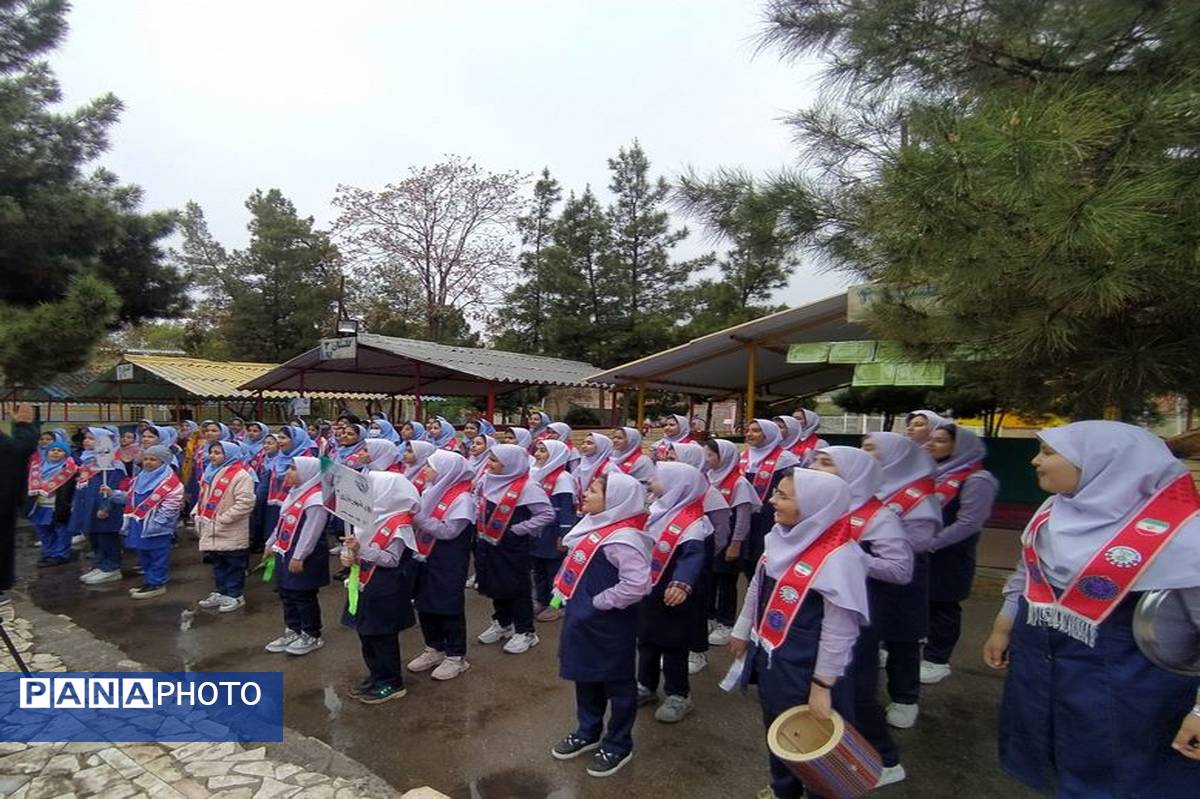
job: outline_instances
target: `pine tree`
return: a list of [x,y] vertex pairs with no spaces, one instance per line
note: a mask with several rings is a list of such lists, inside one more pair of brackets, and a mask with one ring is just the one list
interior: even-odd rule
[[820,183],[817,240],[835,262],[884,287],[885,300],[874,307],[877,332],[934,355],[961,354],[987,365],[992,385],[1019,387],[1025,401],[1083,418],[1113,410],[1132,418],[1152,395],[1169,391],[1200,398],[1200,329],[1195,324],[1195,308],[1200,307],[1200,228],[1194,223],[1200,211],[1200,114],[1196,113],[1195,76],[1200,73],[1200,4],[1151,0],[1006,0],[965,6],[952,0],[870,4],[854,0],[770,1],[766,39],[790,57],[819,52],[827,54],[829,85],[840,91],[791,118]]
[[561,198],[561,187],[545,167],[534,186],[532,203],[527,214],[517,218],[517,226],[524,248],[519,257],[520,282],[510,290],[498,315],[501,332],[496,342],[501,348],[537,354],[545,352],[547,345],[545,329],[547,322],[547,260],[553,257],[555,220],[554,209]]
[[87,175],[84,170],[108,148],[108,132],[118,119],[122,104],[109,93],[67,113],[52,108],[63,98],[60,86],[43,58],[65,37],[68,4],[62,0],[0,0],[0,368],[8,385],[30,385],[57,372],[71,371],[86,363],[97,340],[116,322],[135,322],[148,317],[173,315],[187,306],[183,279],[165,260],[160,242],[174,229],[172,213],[140,214],[141,189],[119,183],[115,176],[100,168]]

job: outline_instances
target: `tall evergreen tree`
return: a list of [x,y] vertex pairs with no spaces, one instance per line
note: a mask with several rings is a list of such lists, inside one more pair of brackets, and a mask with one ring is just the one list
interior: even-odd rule
[[533,189],[533,199],[527,214],[518,217],[517,226],[524,249],[519,256],[520,281],[509,291],[499,312],[501,332],[497,342],[500,347],[530,353],[541,353],[546,351],[547,344],[546,335],[548,291],[547,261],[553,256],[555,219],[554,210],[561,198],[561,186],[551,175],[548,168],[544,168]]
[[620,148],[616,157],[607,161],[611,173],[610,190],[615,198],[607,211],[610,233],[610,246],[604,264],[614,300],[614,333],[604,361],[618,363],[661,349],[672,341],[674,324],[680,310],[680,301],[686,296],[690,275],[697,267],[697,263],[672,261],[671,249],[689,234],[686,228],[672,230],[669,214],[665,207],[671,190],[665,178],[650,178],[650,161],[636,139],[629,148]]
[[212,315],[213,335],[221,340],[228,355],[234,359],[278,363],[315,346],[322,335],[331,332],[341,275],[339,254],[326,233],[315,229],[312,217],[300,218],[294,206],[276,188],[265,192],[255,191],[245,204],[252,217],[249,224],[250,242],[247,249],[227,252],[211,237],[200,208],[192,202],[187,208],[184,221],[185,239],[183,257],[198,285],[209,292],[201,309]]
[[0,370],[9,385],[25,385],[86,364],[94,345],[111,324],[174,314],[186,307],[183,277],[165,261],[161,241],[173,231],[174,217],[171,213],[139,214],[141,192],[102,169],[84,172],[108,147],[108,133],[119,117],[122,104],[109,93],[73,111],[61,112],[53,108],[63,98],[60,87],[48,65],[41,60],[59,44],[66,33],[68,4],[62,0],[0,0]]
[[885,300],[874,307],[878,333],[943,355],[956,346],[987,363],[994,386],[1038,384],[1037,405],[1088,418],[1114,409],[1130,417],[1155,393],[1176,392],[1200,398],[1200,330],[1193,319],[1200,302],[1200,229],[1194,224],[1200,210],[1200,114],[1196,113],[1195,75],[1200,74],[1200,4],[1151,0],[1002,0],[964,5],[956,0],[868,3],[857,0],[776,0],[767,4],[767,40],[791,57],[820,52],[828,55],[830,85],[842,91],[791,120],[823,181],[818,188],[819,240],[837,262],[884,287]]

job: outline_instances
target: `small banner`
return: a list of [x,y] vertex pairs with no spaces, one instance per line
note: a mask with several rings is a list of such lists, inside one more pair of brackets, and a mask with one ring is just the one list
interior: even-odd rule
[[875,354],[876,342],[872,340],[866,341],[840,341],[831,343],[828,361],[835,364],[858,364],[871,362]]
[[0,742],[110,742],[115,743],[156,742],[279,742],[283,740],[283,676],[281,672],[176,672],[16,673],[0,673],[0,707],[8,708],[0,718]]
[[827,342],[806,342],[790,344],[786,358],[786,363],[827,363],[831,344]]

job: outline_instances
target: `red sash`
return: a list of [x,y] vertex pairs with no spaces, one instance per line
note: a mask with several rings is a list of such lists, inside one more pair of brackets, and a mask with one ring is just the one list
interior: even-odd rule
[[684,532],[704,514],[703,496],[685,507],[674,516],[660,535],[654,547],[650,566],[651,572],[652,586],[656,586],[666,570]]
[[[430,515],[436,521],[441,521],[457,499],[471,490],[472,484],[470,480],[464,480],[448,488],[444,493]],[[437,540],[434,536],[416,528],[417,558],[421,560],[427,560],[433,550]]]
[[216,515],[217,507],[221,499],[225,494],[232,480],[247,467],[241,463],[235,463],[230,466],[222,469],[218,475],[215,484],[205,494],[203,478],[201,482],[201,497],[203,504],[198,506],[198,516],[210,520]]
[[875,497],[871,498],[844,518],[848,524],[849,535],[852,540],[858,541],[869,527],[875,516],[885,507],[884,503]]
[[623,528],[643,529],[647,518],[647,514],[640,514],[606,526],[591,532],[577,541],[565,558],[555,578],[553,588],[554,594],[564,602],[570,599],[578,586],[581,578],[604,542],[614,532]]
[[260,449],[251,459],[249,464],[251,469],[256,472],[261,472],[266,455],[265,449]]
[[548,496],[553,496],[554,490],[559,476],[565,472],[565,466],[560,466],[551,473],[541,480],[541,486]]
[[76,488],[81,489],[86,487],[90,481],[90,479],[102,471],[90,464],[83,464],[78,467],[76,474]]
[[28,489],[28,495],[49,497],[70,480],[76,474],[78,467],[73,458],[67,457],[64,466],[48,480],[43,480],[41,476],[41,461],[38,461],[36,473],[32,470],[32,462],[29,476]]
[[719,491],[727,502],[732,506],[732,500],[737,481],[742,479],[742,473],[740,469],[732,469],[717,487]]
[[[766,501],[776,465],[785,450],[778,446],[760,461],[757,469],[754,473],[751,481],[760,499]],[[744,475],[748,473],[749,465],[749,449],[741,453],[739,460],[740,471]]]
[[[419,494],[423,492],[427,485],[427,480],[424,466],[416,471],[416,474],[411,477],[410,481]],[[403,472],[407,477],[407,469]]]
[[819,438],[817,434],[813,432],[809,437],[797,442],[790,447],[789,451],[798,456],[802,456],[806,454],[817,447],[819,442]]
[[982,469],[982,463],[975,463],[946,475],[944,479],[937,480],[935,484],[935,492],[942,506],[948,505],[957,495],[962,485],[969,477]]
[[553,435],[557,435],[554,431],[547,428],[543,428],[533,435],[532,442],[535,444]]
[[883,502],[899,516],[903,517],[925,498],[933,495],[935,491],[934,479],[926,477],[918,479],[900,489]]
[[689,433],[677,441],[670,441],[664,438],[659,441],[656,445],[655,451],[657,460],[664,460],[667,453],[671,446],[675,444],[693,443],[693,437]]
[[290,551],[293,545],[293,538],[299,526],[307,502],[312,496],[321,492],[322,486],[318,483],[310,488],[294,502],[281,512],[276,531],[276,540],[272,548],[276,553],[285,554]]
[[268,504],[282,505],[290,491],[290,490],[283,482],[286,472],[281,476],[277,475],[272,468],[268,482]]
[[[413,514],[406,512],[400,512],[387,517],[382,524],[378,526],[370,541],[381,549],[386,549],[398,529],[404,526],[411,526],[413,522]],[[358,580],[360,588],[365,588],[375,571],[375,564],[365,564],[360,567]]]
[[[757,632],[758,641],[768,654],[785,642],[789,630],[803,603],[811,584],[828,558],[836,549],[849,540],[849,524],[844,516],[825,531],[800,555],[792,566],[778,579],[762,615]],[[764,555],[759,568],[764,568],[766,559]]]
[[641,454],[640,451],[634,451],[630,453],[622,460],[617,461],[617,465],[621,472],[625,474],[631,474]]
[[371,459],[369,451],[365,447],[351,453],[342,460],[342,463],[349,468],[354,469],[359,469],[368,466]]
[[490,519],[485,519],[487,498],[481,494],[479,501],[479,507],[477,517],[477,530],[484,540],[494,545],[499,543],[516,510],[519,497],[529,479],[529,475],[523,475],[512,482],[502,496],[500,502],[496,504]]
[[1035,546],[1038,533],[1051,515],[1047,510],[1032,518],[1022,537],[1022,555],[1027,574],[1024,596],[1029,604],[1028,623],[1053,628],[1090,646],[1094,646],[1097,628],[1125,598],[1137,580],[1172,539],[1200,510],[1200,497],[1190,474],[1183,474],[1153,495],[1077,574],[1058,597],[1041,569]]
[[135,507],[133,503],[135,494],[132,484],[128,489],[124,515],[129,516],[140,522],[144,521],[153,510],[170,494],[177,489],[182,489],[182,483],[174,472],[168,472],[167,477],[151,492],[149,496]]
[[441,446],[441,449],[456,453],[460,452],[460,448],[459,444],[457,440],[453,438]]

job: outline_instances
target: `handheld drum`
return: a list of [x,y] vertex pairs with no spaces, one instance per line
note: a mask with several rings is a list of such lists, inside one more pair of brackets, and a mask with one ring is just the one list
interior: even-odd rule
[[1189,676],[1200,676],[1200,631],[1196,630],[1180,593],[1174,590],[1158,589],[1145,592],[1139,601],[1134,614],[1132,629],[1135,640],[1142,653],[1155,665],[1168,671]]
[[808,705],[798,705],[781,714],[767,731],[768,745],[773,755],[781,759],[812,793],[836,799],[855,799],[876,787],[882,768],[881,756],[864,737],[835,711],[827,722],[819,720],[812,715]]

